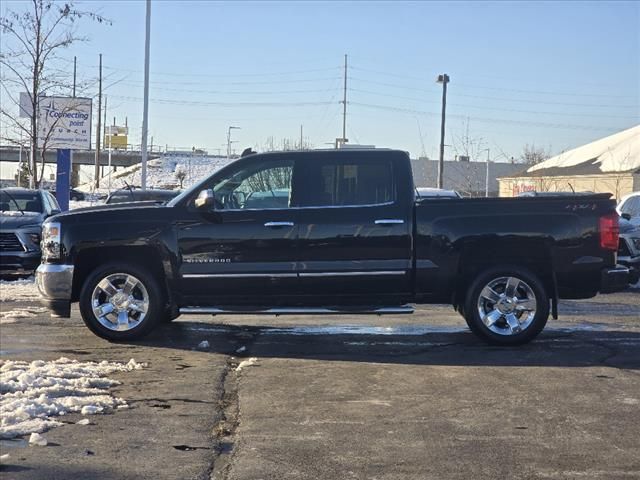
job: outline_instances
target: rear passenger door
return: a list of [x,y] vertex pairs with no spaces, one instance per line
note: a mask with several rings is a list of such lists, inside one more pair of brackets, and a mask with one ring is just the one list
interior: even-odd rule
[[334,152],[326,155],[314,154],[302,159],[303,185],[299,197],[299,256],[298,269],[301,294],[308,296],[307,300],[325,304],[372,303],[384,304],[405,298],[410,292],[411,252],[410,232],[412,211],[403,192],[398,191],[399,182],[407,181],[407,189],[411,180],[403,179],[403,172],[389,152]]

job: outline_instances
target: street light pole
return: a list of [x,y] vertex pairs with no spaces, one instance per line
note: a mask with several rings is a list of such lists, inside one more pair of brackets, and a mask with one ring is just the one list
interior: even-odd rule
[[227,140],[227,159],[230,160],[231,154],[231,130],[234,129],[240,129],[240,127],[234,126],[230,126],[228,127]]
[[446,104],[446,99],[447,85],[451,78],[446,74],[438,75],[437,83],[442,83],[443,87],[442,100],[441,129],[440,154],[439,158],[438,171],[438,181],[437,188],[443,188],[443,181],[444,159],[444,148],[445,126]]
[[148,131],[148,115],[149,93],[149,68],[150,46],[150,29],[151,7],[151,0],[146,0],[146,25],[145,48],[144,86],[143,116],[142,133],[141,158],[141,189],[146,190],[147,165],[148,155],[147,149]]

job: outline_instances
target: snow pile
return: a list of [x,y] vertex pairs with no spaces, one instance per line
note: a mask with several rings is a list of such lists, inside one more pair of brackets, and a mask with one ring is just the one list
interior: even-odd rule
[[25,211],[12,210],[6,211],[2,210],[4,211],[0,211],[1,216],[19,217],[26,216],[30,217],[34,217],[40,215],[40,213],[36,212],[29,211],[23,210]]
[[86,414],[104,413],[127,404],[124,400],[110,395],[107,389],[121,383],[105,377],[113,372],[126,372],[140,369],[146,366],[132,359],[127,363],[103,362],[80,362],[63,357],[53,361],[45,361],[39,360],[31,362],[5,360],[0,362],[0,438],[10,438],[31,433],[41,433],[48,429],[63,424],[52,417],[75,412]]
[[597,159],[596,163],[602,172],[622,172],[640,168],[640,125],[634,127],[565,152],[529,168],[526,172],[533,172],[537,170],[558,167],[562,168],[574,166]]
[[35,281],[34,277],[28,277],[30,278],[10,281],[0,280],[0,302],[17,301],[27,301],[38,300],[40,297]]
[[[147,186],[153,188],[166,188],[175,189],[180,188],[180,182],[176,174],[183,171],[184,179],[181,187],[185,189],[205,178],[229,163],[227,157],[194,155],[175,156],[171,155],[147,161]],[[126,187],[126,185],[141,186],[141,165],[137,164],[111,174],[111,189],[115,190]],[[78,190],[89,192],[93,191],[93,181],[78,187]],[[109,179],[107,175],[100,180],[102,191],[106,192],[104,186],[109,184]]]

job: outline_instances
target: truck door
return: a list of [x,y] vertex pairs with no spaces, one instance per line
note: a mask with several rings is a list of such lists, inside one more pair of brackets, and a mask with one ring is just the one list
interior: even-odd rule
[[[406,197],[406,189],[411,190],[411,175],[399,168],[390,152],[361,151],[355,152],[333,152],[323,155],[310,155],[300,161],[300,170],[303,184],[299,198],[299,270],[301,294],[314,297],[323,302],[346,303],[385,303],[407,297],[411,289],[411,233],[412,209]],[[398,187],[404,180],[403,190]]]
[[296,258],[298,228],[296,224],[296,210],[291,208],[292,182],[295,162],[290,158],[281,160],[275,154],[240,160],[213,177],[210,185],[203,186],[214,191],[215,204],[212,209],[203,211],[189,206],[188,218],[178,226],[178,244],[181,262],[180,267],[182,294],[188,299],[193,299],[200,305],[242,304],[255,305],[273,304],[275,297],[283,298],[293,293],[297,286]]

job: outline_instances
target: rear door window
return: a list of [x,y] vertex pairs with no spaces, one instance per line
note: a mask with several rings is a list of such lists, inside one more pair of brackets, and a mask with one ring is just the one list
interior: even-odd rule
[[311,169],[318,169],[314,173],[311,191],[305,194],[302,206],[354,206],[375,205],[389,203],[395,201],[395,185],[392,162],[385,161],[350,160],[345,162],[327,161],[321,162]]

